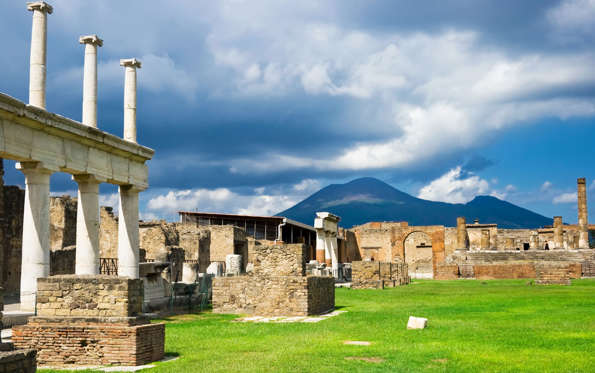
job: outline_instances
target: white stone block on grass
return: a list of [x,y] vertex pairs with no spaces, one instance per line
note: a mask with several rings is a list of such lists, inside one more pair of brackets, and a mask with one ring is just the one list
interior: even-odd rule
[[428,319],[419,317],[410,316],[407,325],[407,329],[422,329],[426,328],[428,323]]

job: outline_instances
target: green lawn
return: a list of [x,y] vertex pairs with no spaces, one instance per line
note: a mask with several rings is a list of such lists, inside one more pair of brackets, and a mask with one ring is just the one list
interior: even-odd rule
[[[416,281],[408,286],[383,290],[363,290],[337,289],[336,306],[348,312],[315,324],[259,324],[230,322],[235,316],[206,313],[174,317],[166,321],[166,353],[180,355],[178,360],[159,364],[152,372],[364,372],[445,372],[595,372],[595,280],[574,280],[572,286],[532,286],[529,280],[478,281],[474,280],[444,281]],[[405,330],[409,314],[429,318],[429,327],[424,330]],[[369,341],[371,346],[343,345],[346,340]],[[359,358],[373,358],[365,362]]]

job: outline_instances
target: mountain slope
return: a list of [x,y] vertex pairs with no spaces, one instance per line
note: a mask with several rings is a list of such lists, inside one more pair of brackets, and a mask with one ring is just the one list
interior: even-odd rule
[[465,216],[468,224],[477,218],[483,223],[496,223],[502,228],[535,228],[552,224],[552,219],[543,216],[528,210],[490,196],[479,196],[465,204],[455,204],[430,201],[417,198],[396,189],[380,180],[372,178],[360,178],[344,184],[333,184],[324,188],[292,207],[278,214],[306,224],[312,225],[316,211],[329,211],[341,217],[341,226],[348,227],[372,221],[406,221],[411,225],[436,225],[455,226],[457,216]]

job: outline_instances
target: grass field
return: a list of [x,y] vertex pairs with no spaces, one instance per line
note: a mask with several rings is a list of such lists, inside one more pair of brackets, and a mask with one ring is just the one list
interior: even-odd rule
[[[178,360],[159,364],[151,372],[423,372],[595,372],[595,280],[574,280],[572,286],[532,286],[529,280],[460,281],[416,281],[408,286],[383,290],[363,290],[337,289],[336,306],[348,312],[315,324],[259,324],[230,322],[235,316],[206,313],[179,316],[166,320],[166,353],[180,356]],[[429,318],[429,327],[424,330],[405,330],[409,315]],[[346,340],[369,341],[371,346],[355,346],[342,344]]]

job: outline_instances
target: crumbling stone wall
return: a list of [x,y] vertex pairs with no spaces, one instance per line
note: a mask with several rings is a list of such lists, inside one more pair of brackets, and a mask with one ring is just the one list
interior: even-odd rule
[[77,200],[67,195],[59,197],[50,197],[50,250],[53,251],[60,250],[65,247],[75,245],[76,243],[76,230]]
[[32,349],[26,350],[0,351],[0,373],[36,373],[36,351]]
[[112,207],[106,207],[102,206],[100,209],[100,230],[99,235],[100,257],[103,258],[117,258],[118,238],[118,218],[114,215]]
[[75,274],[76,256],[76,246],[69,246],[67,247],[52,251],[50,251],[50,276],[58,275]]
[[179,236],[174,224],[169,224],[164,221],[152,221],[148,222],[139,222],[139,246],[146,250],[147,258],[157,261],[167,261],[168,252],[170,251],[167,247],[177,246],[179,242]]
[[213,312],[218,313],[253,314],[268,316],[299,316],[324,313],[334,309],[334,278],[328,277],[305,276],[306,262],[308,255],[308,246],[301,244],[291,245],[262,245],[254,246],[254,271],[241,276],[223,277],[217,277],[213,279]]
[[379,288],[392,287],[409,284],[410,280],[408,273],[408,265],[405,263],[393,263],[370,261],[356,261],[352,263],[352,288],[356,289],[369,288]]
[[2,282],[5,295],[15,295],[19,293],[20,289],[22,247],[22,234],[24,207],[24,191],[16,186],[4,186],[0,187],[3,210],[0,214],[0,229],[2,236],[2,240],[0,241],[2,269]]

